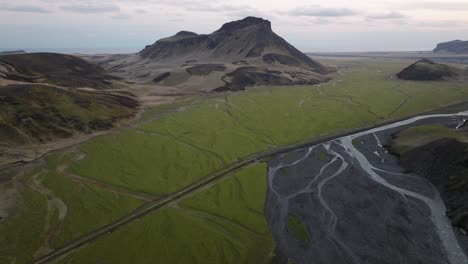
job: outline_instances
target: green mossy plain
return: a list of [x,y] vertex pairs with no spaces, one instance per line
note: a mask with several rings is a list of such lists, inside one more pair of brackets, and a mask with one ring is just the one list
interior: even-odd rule
[[[89,262],[118,263],[218,263],[269,263],[273,256],[274,244],[263,214],[263,208],[267,187],[265,164],[257,164],[241,170],[216,185],[193,196],[169,208],[158,211],[133,223],[128,226],[116,231],[84,249],[72,254],[59,263],[68,264]],[[116,250],[118,247],[126,250]]]

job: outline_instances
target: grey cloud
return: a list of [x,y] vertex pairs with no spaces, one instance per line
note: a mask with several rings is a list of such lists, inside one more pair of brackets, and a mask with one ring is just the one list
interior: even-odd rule
[[421,27],[436,28],[448,28],[452,29],[458,26],[465,26],[458,21],[446,20],[442,20],[444,21],[421,21],[416,23],[416,25]]
[[134,12],[138,14],[147,14],[148,13],[145,9],[139,8],[140,9],[136,9]]
[[251,14],[256,14],[260,13],[259,10],[248,5],[236,5],[224,4],[221,2],[216,0],[208,2],[204,0],[182,0],[177,2],[170,0],[159,0],[157,4],[171,6],[176,6],[183,10],[191,12],[220,12],[232,16],[236,16],[244,14],[248,15]]
[[427,2],[422,2],[407,4],[402,7],[409,8],[415,10],[434,10],[438,11],[442,10],[447,11],[468,11],[468,2],[456,2],[442,1],[438,2],[432,1],[425,1]]
[[119,14],[115,15],[109,17],[112,19],[121,20],[126,20],[131,18],[131,16],[127,14]]
[[358,12],[354,10],[346,8],[329,8],[318,6],[304,6],[302,7],[298,7],[289,11],[288,14],[291,16],[299,16],[322,17],[341,17],[352,16],[358,14]]
[[400,19],[405,18],[407,17],[403,14],[399,12],[396,12],[392,11],[394,12],[389,12],[376,14],[372,14],[367,16],[366,18],[373,20],[383,20],[396,19]]
[[1,7],[0,5],[0,10],[14,12],[19,12],[38,13],[50,13],[50,10],[45,9],[39,6],[29,5],[2,5]]
[[110,4],[75,4],[73,5],[66,5],[59,7],[63,10],[71,12],[82,13],[103,13],[114,12],[118,12],[120,11],[120,7],[116,5]]

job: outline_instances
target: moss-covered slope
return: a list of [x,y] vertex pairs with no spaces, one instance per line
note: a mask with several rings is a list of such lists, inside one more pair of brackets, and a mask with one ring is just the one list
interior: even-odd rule
[[58,138],[67,138],[77,133],[89,133],[95,131],[109,129],[120,119],[129,117],[133,115],[138,104],[135,100],[128,97],[112,94],[72,90],[42,85],[9,85],[0,87],[0,131],[0,144],[13,145],[22,145],[38,143],[45,143]]

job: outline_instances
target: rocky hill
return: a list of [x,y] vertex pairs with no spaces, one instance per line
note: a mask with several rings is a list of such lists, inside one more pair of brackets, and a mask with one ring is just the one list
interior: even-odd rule
[[78,57],[70,55],[51,53],[31,53],[29,54],[20,54],[0,56],[0,79],[30,83],[44,83],[67,87],[85,87],[99,89],[106,89],[113,88],[113,82],[117,82],[120,78],[107,74],[105,70]]
[[414,172],[419,175],[425,175],[439,191],[446,205],[447,215],[455,226],[464,230],[464,232],[468,231],[468,187],[468,157],[467,130],[465,126],[460,127],[458,130],[454,131],[444,127],[422,126],[403,131],[395,135],[390,150],[393,153],[399,156],[400,164],[409,171]]
[[449,53],[464,54],[468,54],[468,41],[456,40],[452,41],[451,41],[438,44],[437,46],[433,51],[436,53]]
[[427,59],[422,59],[411,65],[396,75],[399,79],[408,80],[427,81],[442,80],[452,78],[461,74],[461,70],[444,64],[439,64]]
[[153,45],[146,46],[142,51],[137,54],[128,56],[123,55],[107,57],[95,57],[90,59],[120,77],[128,79],[137,83],[176,87],[184,91],[214,91],[241,90],[248,86],[263,85],[278,85],[315,84],[330,80],[327,76],[332,70],[304,54],[273,32],[270,21],[253,17],[248,17],[244,19],[227,23],[211,34],[198,34],[186,31],[182,31],[173,36],[156,41]]
[[97,131],[111,129],[120,119],[132,117],[135,113],[138,102],[130,97],[114,94],[86,91],[33,84],[13,84],[0,87],[0,107],[2,111],[0,115],[0,145],[14,146],[45,143],[57,139],[65,139],[79,133],[87,134]]
[[124,83],[117,77],[107,74],[105,70],[78,57],[69,55],[48,53],[33,53],[29,54],[0,55],[0,166],[33,159],[49,151],[64,147],[119,125],[125,119],[133,117],[137,112],[140,104],[131,93],[113,89],[123,87]]

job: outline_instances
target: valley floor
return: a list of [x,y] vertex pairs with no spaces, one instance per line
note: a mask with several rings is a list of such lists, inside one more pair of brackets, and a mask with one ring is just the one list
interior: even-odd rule
[[[211,98],[197,98],[187,104],[164,107],[147,111],[141,122],[129,129],[95,138],[83,144],[46,156],[29,170],[23,169],[9,181],[2,184],[3,193],[9,193],[0,206],[0,263],[50,263],[32,261],[98,230],[160,199],[164,199],[208,175],[253,154],[331,134],[411,115],[468,100],[468,84],[440,82],[413,82],[396,80],[393,76],[412,62],[405,60],[380,60],[366,59],[340,60],[329,59],[324,63],[333,64],[340,69],[332,81],[324,85],[281,87],[257,87],[244,92],[225,94]],[[55,260],[59,263],[101,262],[106,263],[206,263],[207,258],[215,263],[267,263],[275,256],[275,245],[264,216],[264,206],[267,189],[267,167],[263,160],[258,160],[179,199],[172,200],[160,208],[105,233],[96,240],[74,248]],[[276,255],[277,260],[283,260],[284,256]]]

